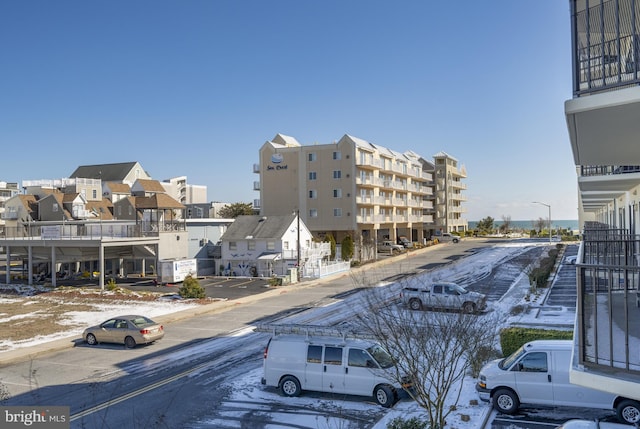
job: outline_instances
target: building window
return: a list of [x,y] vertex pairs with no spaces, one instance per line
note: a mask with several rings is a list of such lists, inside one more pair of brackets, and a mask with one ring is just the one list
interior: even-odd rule
[[247,243],[247,249],[251,251],[255,250],[256,245],[254,240],[249,240]]
[[97,198],[97,190],[95,189],[93,189],[92,194],[92,198],[95,199]]
[[233,241],[229,241],[229,250],[237,250],[237,242]]
[[312,199],[316,199],[317,197],[317,191],[315,190],[309,190],[309,198]]
[[275,241],[271,240],[268,240],[266,244],[266,249],[271,251],[275,250]]
[[341,177],[341,172],[340,170],[337,170],[333,171],[333,178],[336,179],[340,179]]
[[309,153],[308,156],[308,160],[309,162],[313,162],[316,161],[316,154],[314,153]]
[[333,197],[336,198],[340,198],[342,197],[342,193],[341,189],[334,189],[333,192]]
[[309,180],[316,180],[317,176],[317,173],[315,172],[309,172],[308,176],[309,178]]
[[333,212],[334,217],[341,217],[342,215],[342,209],[340,208],[335,208],[334,207]]
[[333,154],[333,160],[341,160],[341,152],[339,151],[334,151]]
[[312,218],[317,218],[318,214],[317,209],[310,209],[309,212],[309,217]]
[[283,241],[283,248],[284,250],[288,250],[289,248],[289,242],[287,241]]
[[56,203],[55,202],[52,206],[52,211],[54,212],[58,212],[58,204]]

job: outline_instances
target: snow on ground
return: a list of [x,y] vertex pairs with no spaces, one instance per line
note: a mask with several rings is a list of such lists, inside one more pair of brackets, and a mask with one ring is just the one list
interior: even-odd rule
[[[549,309],[545,310],[542,306],[544,295],[539,295],[524,302],[524,298],[529,292],[529,283],[526,274],[522,273],[513,283],[509,291],[497,302],[491,303],[492,310],[503,317],[506,326],[513,323],[532,325],[543,325],[574,324],[575,312],[560,308]],[[462,259],[428,274],[431,280],[456,278],[462,276],[474,278],[485,275],[488,268],[524,251],[531,243],[520,243],[516,241],[496,246]],[[360,400],[345,401],[322,397],[327,413],[310,412],[287,413],[286,421],[295,426],[314,428],[330,428],[343,427],[345,422],[340,420],[340,410],[345,409],[366,414],[375,406],[372,401]],[[490,406],[479,401],[475,389],[475,378],[465,377],[456,409],[447,419],[448,429],[473,429],[481,427],[491,412]],[[183,310],[197,304],[155,301],[153,302],[112,305],[104,308],[104,312],[76,312],[72,314],[72,322],[87,326],[99,323],[113,315],[133,312],[155,317]],[[236,380],[232,386],[233,393],[230,399],[239,402],[245,401],[249,404],[257,402],[268,404],[282,402],[283,398],[276,391],[264,388],[260,383],[263,368],[259,367]],[[399,402],[375,425],[375,429],[385,429],[390,421],[396,417],[409,418],[413,416],[425,417],[421,409],[409,398]],[[79,336],[83,329],[71,329],[56,335],[10,344],[0,344],[4,347],[27,347],[40,343],[74,335]],[[318,398],[302,396],[297,398],[286,398],[288,404],[298,405],[303,408],[308,404],[314,403],[312,409],[317,409]],[[510,315],[512,307],[524,303],[531,309],[516,315]],[[332,311],[331,306],[314,310],[316,311]],[[257,412],[253,406],[245,412]],[[215,416],[221,420],[225,419],[225,415]],[[209,422],[215,427],[215,421]],[[238,415],[244,411],[236,411]]]

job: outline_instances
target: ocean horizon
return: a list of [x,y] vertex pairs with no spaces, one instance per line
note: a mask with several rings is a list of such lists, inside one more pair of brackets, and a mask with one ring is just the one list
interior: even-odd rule
[[[552,229],[560,228],[561,229],[578,230],[579,221],[577,219],[573,220],[558,220],[552,219],[551,223],[552,225]],[[523,229],[528,230],[535,229],[534,224],[538,220],[511,220],[510,223],[512,229]],[[479,221],[468,221],[468,226],[469,230],[475,229]],[[495,219],[494,221],[494,225],[496,228],[502,225],[504,221]]]

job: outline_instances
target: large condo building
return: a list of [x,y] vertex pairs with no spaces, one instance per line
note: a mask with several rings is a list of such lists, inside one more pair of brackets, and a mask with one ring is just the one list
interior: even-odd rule
[[565,102],[565,113],[575,165],[578,173],[579,215],[583,238],[577,262],[577,309],[574,360],[570,375],[572,382],[640,400],[640,241],[638,220],[640,216],[640,55],[640,2],[633,0],[570,0],[573,72],[573,98]]
[[[457,167],[457,161],[445,154],[435,160],[443,163],[442,168],[412,151],[402,153],[347,135],[332,144],[301,145],[295,138],[279,134],[259,148],[260,163],[254,166],[254,172],[261,176],[253,188],[260,191],[259,207],[262,215],[281,215],[298,211],[307,226],[317,237],[330,233],[339,241],[347,234],[352,234],[363,260],[375,257],[375,246],[377,241],[389,239],[394,240],[401,236],[420,242],[442,232],[466,230],[466,222],[460,216],[461,186],[456,188],[452,183],[457,182],[464,176]],[[442,195],[442,213],[452,214],[446,219],[436,222],[435,191],[434,173],[452,187]]]

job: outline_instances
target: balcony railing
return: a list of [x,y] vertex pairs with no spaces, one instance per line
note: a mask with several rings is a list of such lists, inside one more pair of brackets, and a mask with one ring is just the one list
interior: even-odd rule
[[640,333],[637,328],[640,324],[640,268],[639,264],[640,236],[630,234],[627,230],[611,228],[606,225],[594,222],[586,222],[581,252],[583,257],[578,261],[577,280],[577,321],[579,356],[580,364],[607,371],[615,368],[640,373]]
[[623,174],[636,173],[640,173],[640,166],[632,165],[627,166],[580,166],[580,174],[582,177],[593,176],[601,176]]

